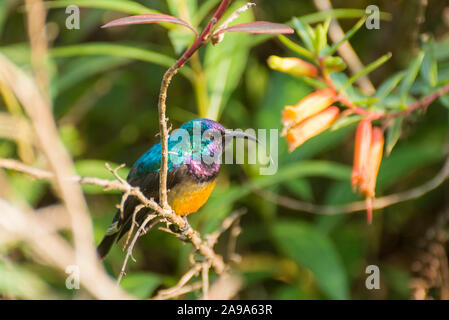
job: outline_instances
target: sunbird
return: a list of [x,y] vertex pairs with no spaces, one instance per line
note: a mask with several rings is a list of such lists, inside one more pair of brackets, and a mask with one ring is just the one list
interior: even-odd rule
[[[234,138],[248,139],[259,143],[257,138],[244,132],[225,129],[221,124],[209,119],[202,118],[192,120],[183,124],[179,129],[174,131],[168,138],[168,170],[167,177],[168,203],[176,214],[184,217],[199,210],[205,204],[214,188],[220,168],[221,155],[225,147]],[[159,175],[161,160],[161,142],[155,144],[134,163],[127,177],[127,181],[130,185],[138,187],[147,198],[153,198],[157,203],[159,199]],[[141,202],[135,197],[129,196],[123,207],[123,213],[118,209],[114,218],[103,239],[97,249],[98,255],[102,259],[107,255],[113,244],[130,230],[135,209]],[[135,221],[140,225],[152,210],[145,207],[136,213]]]

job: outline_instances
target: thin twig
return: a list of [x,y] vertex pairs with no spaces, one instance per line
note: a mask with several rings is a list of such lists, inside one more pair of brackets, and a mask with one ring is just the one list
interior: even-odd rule
[[[105,190],[119,190],[137,198],[144,206],[158,213],[160,217],[175,225],[180,229],[186,228],[185,220],[171,211],[162,209],[153,199],[149,199],[141,192],[140,188],[131,186],[124,179],[123,181],[102,179],[93,177],[82,177],[75,175],[66,179],[72,181],[82,184],[95,185],[105,188]],[[222,273],[225,269],[225,265],[222,257],[214,252],[207,243],[201,239],[200,234],[189,226],[188,226],[182,234],[205,258],[209,260],[217,273]],[[0,167],[6,168],[24,173],[38,179],[53,180],[55,175],[47,171],[30,167],[16,160],[10,159],[0,159]]]
[[[170,288],[161,290],[158,291],[157,295],[152,298],[152,299],[157,300],[161,300],[171,298],[174,296],[179,295],[178,292],[182,290],[185,285],[194,277],[197,276],[202,269],[203,265],[199,263],[194,265],[181,277],[176,285]],[[201,288],[202,284],[200,281],[200,286]]]
[[[358,201],[344,205],[318,205],[275,194],[266,190],[254,189],[253,192],[265,199],[273,202],[279,205],[293,210],[323,215],[334,215],[344,213],[349,213],[366,210],[366,206],[365,201]],[[449,178],[449,158],[447,158],[443,167],[435,177],[422,185],[403,192],[398,193],[374,199],[373,209],[382,209],[394,205],[398,203],[416,199],[437,188],[445,181]]]
[[117,284],[119,284],[122,278],[125,274],[126,266],[128,261],[131,256],[134,261],[136,260],[132,257],[133,248],[138,238],[143,232],[146,226],[150,221],[156,217],[155,215],[148,215],[136,233],[129,247],[128,247],[127,251],[121,271],[117,280]]

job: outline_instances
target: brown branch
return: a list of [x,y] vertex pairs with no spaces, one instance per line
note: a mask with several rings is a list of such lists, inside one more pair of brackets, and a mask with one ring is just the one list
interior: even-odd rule
[[413,112],[421,108],[425,109],[438,98],[448,93],[449,93],[449,84],[446,84],[446,85],[440,88],[436,91],[433,93],[429,95],[424,97],[413,103],[406,109],[402,111],[390,114],[387,120],[395,117],[402,116],[407,116],[411,114]]
[[165,210],[170,210],[167,200],[167,188],[166,184],[167,180],[168,160],[168,134],[166,112],[166,102],[168,87],[173,77],[177,72],[191,57],[196,51],[209,41],[209,37],[212,30],[218,21],[223,16],[231,0],[223,0],[212,18],[203,31],[195,40],[189,49],[187,49],[183,55],[167,70],[163,77],[161,85],[158,103],[159,125],[161,140],[161,156],[160,179],[159,198],[161,207]]
[[[153,199],[149,199],[142,193],[138,187],[134,187],[128,184],[125,180],[121,179],[121,181],[103,179],[92,177],[81,177],[75,175],[66,179],[81,184],[96,185],[105,188],[105,190],[119,190],[126,194],[136,197],[146,207],[151,209],[159,214],[159,216],[165,219],[170,223],[175,225],[180,229],[185,229],[182,235],[190,242],[194,245],[195,249],[201,253],[206,259],[210,261],[215,270],[219,274],[225,270],[225,265],[222,257],[214,252],[207,242],[202,240],[199,233],[190,226],[186,226],[184,219],[170,210],[165,210],[158,205]],[[35,178],[40,179],[51,180],[55,178],[54,174],[44,170],[30,167],[16,160],[8,159],[0,159],[0,167],[17,171],[27,174]]]
[[[199,274],[203,267],[202,263],[195,264],[181,277],[176,285],[170,288],[161,290],[158,291],[157,295],[151,299],[158,300],[162,300],[171,298],[179,296],[185,293],[183,289],[191,279]],[[203,285],[201,282],[199,288]]]
[[[127,250],[126,256],[123,263],[121,271],[117,280],[117,284],[119,284],[122,278],[125,274],[126,268],[127,263],[130,257],[132,257],[132,254],[134,246],[139,236],[141,236],[144,232],[146,225],[157,216],[155,215],[148,215],[136,233],[130,245]],[[135,222],[136,221],[133,221],[133,226]],[[135,260],[134,257],[133,260]]]

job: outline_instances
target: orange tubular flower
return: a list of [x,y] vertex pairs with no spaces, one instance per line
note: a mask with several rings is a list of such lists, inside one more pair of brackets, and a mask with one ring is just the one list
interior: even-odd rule
[[384,142],[384,138],[381,128],[375,127],[372,132],[372,139],[370,148],[368,156],[369,157],[368,162],[366,169],[367,177],[365,182],[360,185],[360,192],[367,197],[366,204],[367,202],[367,220],[370,225],[372,218],[372,200],[375,195],[375,189],[377,177],[382,158],[383,152]]
[[269,67],[274,70],[297,76],[315,77],[318,73],[318,69],[313,65],[301,59],[297,58],[284,58],[272,55],[268,58],[267,62]]
[[367,178],[366,168],[368,164],[369,154],[371,145],[372,135],[372,126],[370,120],[362,120],[359,124],[356,131],[354,155],[352,175],[351,181],[354,192],[357,187],[365,183]]
[[282,117],[282,122],[285,128],[289,128],[314,115],[329,107],[335,100],[336,94],[335,90],[329,89],[323,89],[310,94],[304,98],[297,104],[294,106],[288,106],[283,110]]
[[329,128],[332,124],[337,118],[339,114],[339,109],[335,106],[331,106],[323,111],[303,121],[288,131],[286,137],[290,152],[291,152],[302,144],[309,139],[319,134]]

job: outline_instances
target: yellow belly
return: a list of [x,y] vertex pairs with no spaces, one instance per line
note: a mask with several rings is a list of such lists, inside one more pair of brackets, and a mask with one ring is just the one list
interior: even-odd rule
[[202,183],[201,184],[195,183],[183,183],[178,185],[168,192],[168,201],[171,207],[177,215],[183,216],[197,211],[203,206],[208,199],[216,184],[216,180]]

